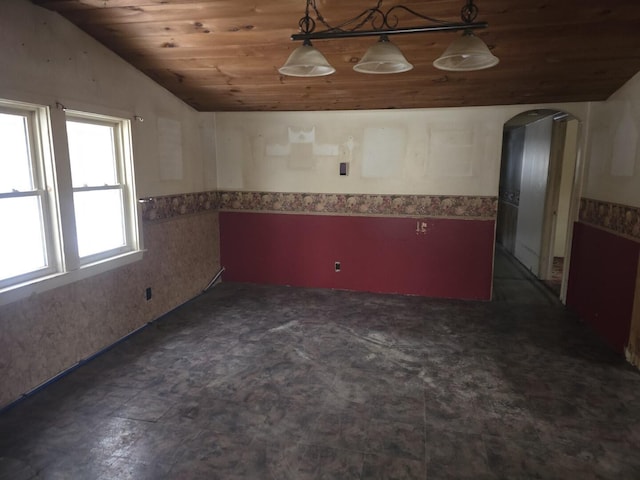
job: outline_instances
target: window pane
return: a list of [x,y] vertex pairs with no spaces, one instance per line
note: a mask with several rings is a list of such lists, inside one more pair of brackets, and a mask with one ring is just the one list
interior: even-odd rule
[[113,185],[117,183],[116,162],[115,157],[113,127],[106,125],[100,125],[68,120],[67,129],[73,187]]
[[14,190],[21,191],[29,191],[34,190],[28,135],[28,118],[23,115],[0,113],[0,145],[2,145],[2,158],[0,162],[0,192],[8,193]]
[[125,237],[123,207],[122,198],[120,190],[101,190],[98,191],[74,192],[74,200],[79,257],[83,257],[125,246]]
[[7,198],[0,200],[0,223],[3,227],[0,237],[0,281],[9,278],[38,270],[47,266],[46,250],[39,197],[29,196],[30,197]]

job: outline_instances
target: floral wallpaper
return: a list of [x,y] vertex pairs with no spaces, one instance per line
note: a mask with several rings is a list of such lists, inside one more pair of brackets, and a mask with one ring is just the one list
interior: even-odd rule
[[[142,260],[77,282],[33,295],[0,307],[0,408],[8,405],[27,392],[85,359],[133,331],[200,294],[220,268],[218,214],[214,211],[206,214],[178,217],[166,222],[143,222],[145,252]],[[153,287],[153,298],[147,301],[145,294],[146,287]],[[0,467],[0,478],[8,478],[2,475],[4,470]]]
[[218,192],[210,191],[155,197],[143,198],[139,199],[143,220],[148,221],[162,220],[180,216],[208,211],[214,211],[218,209],[219,200],[219,196]]
[[140,199],[143,219],[147,221],[159,220],[216,209],[231,211],[256,211],[311,214],[409,216],[484,218],[495,218],[497,211],[497,197],[465,196],[394,195],[348,194],[260,192],[221,191],[223,192],[205,192]]
[[640,240],[640,208],[585,198],[581,198],[579,217],[580,221],[594,225],[611,231],[617,234],[634,238]]

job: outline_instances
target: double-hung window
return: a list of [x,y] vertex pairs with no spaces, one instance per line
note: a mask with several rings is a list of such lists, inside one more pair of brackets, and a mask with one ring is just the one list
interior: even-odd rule
[[78,255],[80,264],[86,264],[131,250],[134,242],[132,225],[134,221],[130,191],[127,187],[130,183],[130,176],[125,159],[130,156],[125,139],[127,130],[121,120],[78,113],[66,113],[66,122],[73,196]]
[[45,145],[41,140],[47,136],[45,111],[39,107],[23,104],[9,105],[0,102],[0,199],[0,289],[6,286],[27,281],[55,272],[58,268],[58,259],[54,239],[55,208],[51,208],[49,192],[45,172]]
[[[76,111],[49,110],[49,107],[0,100],[0,304],[25,295],[81,279],[140,258],[129,119]],[[24,291],[16,296],[15,291]]]

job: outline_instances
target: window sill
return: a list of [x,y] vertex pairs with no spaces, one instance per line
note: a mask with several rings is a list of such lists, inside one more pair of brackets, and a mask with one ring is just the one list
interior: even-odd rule
[[139,261],[143,258],[143,249],[138,251],[130,252],[85,266],[73,271],[55,274],[36,279],[0,290],[0,306],[4,305],[56,288],[80,281],[93,276]]

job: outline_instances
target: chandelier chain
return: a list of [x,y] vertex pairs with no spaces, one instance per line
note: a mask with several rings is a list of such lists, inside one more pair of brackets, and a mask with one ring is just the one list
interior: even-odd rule
[[473,0],[468,0],[468,2],[462,7],[461,12],[461,16],[462,20],[466,23],[471,23],[477,18],[478,12],[478,8],[473,2]]

